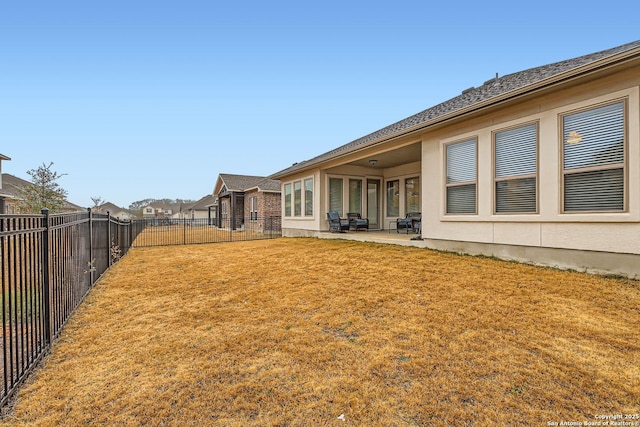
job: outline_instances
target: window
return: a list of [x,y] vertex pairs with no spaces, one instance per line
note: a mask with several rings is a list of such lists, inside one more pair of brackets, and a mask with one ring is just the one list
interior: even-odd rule
[[476,152],[477,148],[476,138],[465,141],[446,145],[446,214],[476,214],[476,194],[477,160]]
[[302,212],[302,197],[301,182],[297,181],[293,183],[294,189],[294,216],[301,216]]
[[392,217],[399,217],[399,183],[398,179],[393,181],[387,181],[387,216]]
[[343,180],[340,178],[329,178],[329,211],[337,211],[341,217],[343,214]]
[[362,181],[355,179],[349,179],[349,208],[348,212],[357,213],[362,213]]
[[258,218],[258,198],[257,196],[253,196],[249,198],[250,206],[250,220],[257,220]]
[[405,180],[405,212],[421,212],[420,201],[420,181],[418,177],[410,178]]
[[305,191],[305,216],[313,216],[313,179],[307,179],[304,181]]
[[537,213],[537,124],[533,123],[528,125],[495,133],[494,138],[495,172],[494,178],[495,200],[495,213]]
[[625,211],[625,102],[612,104],[568,115],[562,116],[563,154],[563,211],[568,212],[595,211]]
[[292,184],[288,183],[284,185],[284,204],[285,216],[286,216],[290,217],[291,215],[292,202],[291,197],[292,196],[291,191],[291,185]]

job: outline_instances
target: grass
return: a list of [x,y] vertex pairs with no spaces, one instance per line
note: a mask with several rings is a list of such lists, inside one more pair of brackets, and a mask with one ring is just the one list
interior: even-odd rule
[[134,248],[106,274],[68,323],[42,367],[26,383],[1,425],[51,425],[372,426],[433,426],[546,425],[548,421],[595,421],[595,415],[640,413],[640,287],[637,281],[596,277],[583,274],[405,247],[335,240],[303,239],[274,240],[158,248]]

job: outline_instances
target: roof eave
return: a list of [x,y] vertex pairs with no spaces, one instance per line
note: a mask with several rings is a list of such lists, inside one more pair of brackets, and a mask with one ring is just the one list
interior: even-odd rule
[[403,130],[362,144],[328,158],[315,161],[311,160],[307,163],[293,166],[270,175],[270,179],[280,179],[284,177],[318,167],[380,144],[389,142],[427,129],[436,125],[441,125],[453,120],[494,107],[524,96],[564,83],[573,79],[588,75],[634,59],[640,54],[640,46],[592,62],[513,90],[445,114],[410,127]]

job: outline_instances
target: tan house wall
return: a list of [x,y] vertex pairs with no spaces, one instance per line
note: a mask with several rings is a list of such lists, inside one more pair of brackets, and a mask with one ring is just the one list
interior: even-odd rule
[[[638,86],[640,80],[636,77],[634,86],[627,84],[626,88],[607,93],[597,94],[602,82],[598,82],[595,87],[583,86],[579,93],[565,91],[527,104],[530,108],[521,108],[518,117],[510,120],[499,120],[499,116],[488,117],[484,122],[488,125],[463,132],[452,128],[423,139],[423,162],[422,167],[423,181],[423,238],[488,243],[640,254],[640,155],[640,98]],[[628,211],[621,213],[561,213],[561,138],[558,131],[560,114],[618,99],[627,99],[628,112],[627,183]],[[493,213],[492,131],[531,121],[539,121],[539,214],[499,215]],[[446,143],[468,137],[478,137],[478,215],[445,215],[445,192],[444,151]],[[547,109],[531,114],[521,112]]]
[[[327,162],[319,168],[282,179],[283,183],[314,176],[314,218],[283,218],[283,236],[315,235],[328,229],[326,218],[328,207],[328,178],[334,176],[366,178],[370,176],[382,177],[383,206],[386,206],[386,182],[396,178],[405,179],[418,173],[421,179],[422,234],[424,247],[495,256],[540,264],[640,277],[640,73],[636,66],[617,72],[610,71],[602,78],[590,77],[562,90],[548,90],[506,102],[498,109],[453,119],[446,125],[433,125],[427,132],[408,134],[375,147],[359,150]],[[627,148],[626,159],[626,185],[627,211],[618,213],[562,213],[561,114],[622,99],[626,101]],[[534,214],[494,214],[493,148],[492,132],[533,121],[538,123],[538,212]],[[477,215],[446,215],[445,210],[445,145],[469,137],[477,137]],[[387,169],[366,168],[351,163],[416,142],[422,145],[422,158],[400,166]],[[385,227],[392,218],[385,218]]]

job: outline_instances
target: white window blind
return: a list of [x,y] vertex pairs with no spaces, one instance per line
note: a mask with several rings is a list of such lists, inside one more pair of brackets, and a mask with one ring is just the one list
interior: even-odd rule
[[537,124],[531,124],[523,127],[495,133],[495,213],[528,213],[537,211]]
[[296,181],[295,183],[294,181],[294,216],[301,216],[302,212],[302,192],[301,187],[302,185],[300,181]]
[[342,217],[343,203],[343,180],[340,178],[329,178],[329,211],[337,211]]
[[563,117],[564,212],[585,211],[624,211],[625,191],[624,187],[625,175],[625,110],[623,101],[613,104],[569,115]]
[[313,216],[313,179],[307,179],[304,181],[305,189],[305,216]]
[[446,148],[446,212],[450,214],[461,214],[476,213],[476,178],[477,174],[476,139],[466,141],[449,145]]
[[285,201],[284,206],[285,204],[285,216],[291,216],[292,201],[291,198],[291,185],[292,184],[288,183],[284,185]]

